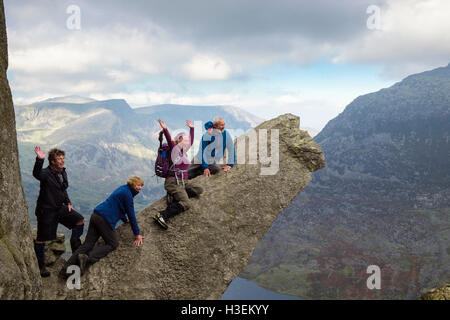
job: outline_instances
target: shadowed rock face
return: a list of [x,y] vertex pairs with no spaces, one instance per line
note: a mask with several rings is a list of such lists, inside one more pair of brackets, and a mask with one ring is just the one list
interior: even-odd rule
[[[142,232],[146,237],[143,246],[136,248],[132,246],[133,236],[129,225],[123,225],[117,228],[120,240],[119,248],[90,268],[89,272],[81,278],[81,290],[68,290],[64,282],[55,280],[55,271],[50,278],[44,280],[44,298],[49,299],[80,298],[90,299],[219,299],[230,283],[242,270],[247,264],[256,245],[279,214],[302,189],[310,182],[311,172],[325,166],[325,160],[321,149],[310,137],[306,131],[299,130],[299,117],[287,114],[261,124],[255,129],[259,136],[259,129],[267,129],[268,136],[267,141],[271,141],[271,129],[279,129],[279,168],[275,175],[260,175],[262,164],[238,164],[228,173],[221,172],[209,178],[201,176],[194,179],[205,187],[205,193],[198,199],[192,199],[193,204],[191,209],[173,218],[167,231],[162,230],[152,221],[156,210],[162,210],[165,206],[165,198],[159,200],[138,214],[138,222]],[[61,261],[54,269],[61,266]]]
[[30,224],[27,211],[27,206],[22,187],[19,166],[14,113],[13,103],[9,85],[6,75],[8,64],[7,41],[3,1],[0,0],[0,299],[32,299],[39,298],[41,282],[36,258],[34,252]]

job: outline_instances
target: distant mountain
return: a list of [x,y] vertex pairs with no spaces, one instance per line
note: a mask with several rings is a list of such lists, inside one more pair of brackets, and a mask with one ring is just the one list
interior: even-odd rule
[[199,120],[204,119],[208,119],[212,120],[215,116],[222,116],[226,121],[227,128],[247,130],[256,126],[264,120],[237,107],[229,106],[192,106],[169,104],[164,104],[162,105],[157,105],[148,107],[144,107],[133,109],[138,114],[147,115],[151,115],[155,118],[165,118],[169,115],[174,118],[170,120],[172,121],[174,125],[181,127],[185,125],[184,120],[189,119]]
[[22,178],[25,192],[29,206],[30,216],[34,222],[34,208],[38,193],[39,183],[32,177],[31,173],[35,158],[34,145],[40,145],[46,150],[56,146],[66,151],[66,166],[68,171],[70,187],[68,191],[72,201],[77,209],[84,214],[89,215],[96,204],[102,201],[118,186],[124,183],[129,176],[135,174],[139,175],[145,180],[145,186],[141,194],[136,198],[137,208],[141,209],[163,195],[162,180],[155,177],[153,169],[158,145],[157,135],[161,128],[157,122],[158,118],[164,119],[170,130],[183,129],[187,131],[186,118],[203,124],[217,114],[223,116],[227,123],[227,128],[247,130],[260,121],[259,118],[235,107],[159,106],[133,109],[122,99],[99,101],[81,97],[71,96],[51,99],[23,106],[15,106],[16,122]]
[[69,103],[79,103],[79,104],[91,102],[96,101],[95,99],[80,96],[74,95],[70,95],[72,96],[67,96],[51,98],[44,100],[44,102],[50,102]]
[[[414,299],[419,297],[423,289],[437,286],[450,280],[450,70],[449,66],[410,76],[389,88],[357,98],[337,117],[329,122],[315,139],[323,149],[327,163],[325,168],[313,174],[313,181],[285,210],[259,245],[243,276],[269,289],[306,298],[361,299]],[[381,267],[382,290],[369,290],[366,285],[368,266],[373,264]]]

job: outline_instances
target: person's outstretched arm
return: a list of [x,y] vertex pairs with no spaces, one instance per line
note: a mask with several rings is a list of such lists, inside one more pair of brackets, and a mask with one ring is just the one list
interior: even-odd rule
[[190,145],[188,149],[193,145],[194,139],[194,126],[190,120],[186,120],[186,123],[190,129],[189,136],[190,141]]
[[167,128],[167,126],[164,121],[160,120],[158,120],[158,121],[160,125],[163,130],[163,132],[166,138],[168,144],[171,150],[174,146],[174,142],[173,142],[170,134]]
[[131,194],[126,194],[124,197],[124,205],[127,217],[135,237],[134,245],[137,246],[141,245],[143,241],[144,237],[140,234],[140,229],[139,229],[135,213],[134,207],[134,203],[133,198]]
[[39,146],[36,146],[34,150],[36,154],[36,159],[35,164],[33,170],[33,177],[40,181],[46,179],[47,177],[46,175],[42,173],[42,169],[44,162],[46,154],[41,149]]

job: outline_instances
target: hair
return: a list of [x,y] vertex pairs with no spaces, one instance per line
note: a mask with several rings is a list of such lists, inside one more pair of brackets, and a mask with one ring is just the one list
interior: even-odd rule
[[220,122],[225,120],[221,117],[219,116],[215,116],[217,117],[214,117],[213,122],[214,125],[218,124]]
[[51,164],[54,161],[56,161],[56,158],[59,156],[64,156],[65,158],[65,152],[62,150],[55,148],[54,148],[50,150],[48,154],[48,160]]
[[133,187],[137,186],[135,185],[139,185],[143,186],[144,185],[144,181],[139,177],[137,176],[133,176],[128,179],[127,184]]
[[186,133],[182,132],[182,133],[177,134],[175,138],[174,143],[177,144],[184,139],[183,137],[187,136]]

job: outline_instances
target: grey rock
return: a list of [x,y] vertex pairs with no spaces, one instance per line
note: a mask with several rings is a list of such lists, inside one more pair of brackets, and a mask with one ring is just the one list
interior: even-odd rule
[[35,299],[40,297],[40,291],[41,281],[33,247],[30,224],[27,211],[27,206],[21,182],[21,176],[19,166],[18,153],[13,103],[10,89],[6,74],[8,64],[7,41],[3,1],[0,0],[0,299]]

